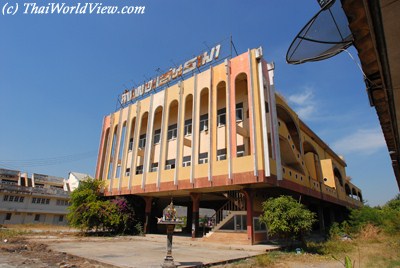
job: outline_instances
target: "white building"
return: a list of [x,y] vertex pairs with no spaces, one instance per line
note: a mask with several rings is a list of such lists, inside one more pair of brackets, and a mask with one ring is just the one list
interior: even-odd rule
[[67,180],[65,180],[64,186],[64,190],[67,191],[74,191],[79,185],[81,181],[84,181],[91,177],[90,175],[82,173],[74,172],[70,172]]
[[14,170],[0,169],[0,224],[13,224],[36,223],[40,223],[64,225],[67,224],[66,216],[68,212],[67,208],[69,205],[69,191],[64,190],[65,181],[63,178],[34,173],[31,177],[24,173]]

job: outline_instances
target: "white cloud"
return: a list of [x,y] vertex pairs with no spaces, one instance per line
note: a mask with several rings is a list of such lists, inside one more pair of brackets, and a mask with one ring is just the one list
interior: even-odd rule
[[303,92],[296,94],[291,95],[287,98],[289,103],[293,108],[301,119],[306,120],[312,120],[315,115],[316,109],[316,102],[314,98],[314,94],[312,88],[308,87],[305,87]]
[[335,151],[346,154],[347,153],[355,153],[371,155],[380,149],[385,147],[386,145],[382,132],[380,128],[376,128],[374,129],[359,129],[354,133],[340,139],[333,143],[332,147],[333,147]]
[[290,102],[297,105],[303,105],[307,104],[312,100],[314,96],[311,88],[307,87],[306,87],[304,92],[303,92],[299,94],[290,95],[288,98],[289,102]]

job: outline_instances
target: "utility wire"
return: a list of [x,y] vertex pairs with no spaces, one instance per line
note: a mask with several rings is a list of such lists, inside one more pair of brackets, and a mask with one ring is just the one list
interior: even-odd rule
[[20,160],[16,160],[0,159],[0,166],[7,167],[19,166],[26,167],[39,167],[55,165],[79,161],[85,159],[93,158],[97,156],[97,151],[90,151],[86,152],[61,156],[45,158],[28,159]]

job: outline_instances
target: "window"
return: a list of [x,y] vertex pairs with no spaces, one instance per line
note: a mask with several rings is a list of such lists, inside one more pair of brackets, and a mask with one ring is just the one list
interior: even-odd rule
[[155,130],[154,135],[154,139],[153,137],[154,141],[154,144],[159,144],[160,142],[161,133],[161,129],[156,129],[158,130]]
[[136,175],[143,174],[143,165],[139,165],[141,166],[137,166],[136,169]]
[[223,155],[218,155],[217,157],[217,161],[226,160],[226,154],[221,154]]
[[10,180],[2,179],[2,184],[17,185],[17,182],[12,180]]
[[255,232],[266,232],[267,230],[266,225],[259,220],[259,217],[253,217],[253,221],[254,229]]
[[121,167],[119,164],[117,167],[116,174],[116,178],[119,178],[120,176],[121,171]]
[[237,157],[243,157],[245,154],[245,146],[243,145],[239,145],[241,146],[237,146]]
[[12,213],[6,213],[6,217],[5,220],[11,220]]
[[158,163],[152,163],[151,170],[151,172],[157,172],[158,170]]
[[[126,132],[126,120],[123,124],[121,136],[120,141],[120,148],[118,148],[119,152],[118,155],[118,160],[122,159],[124,149]],[[118,175],[117,177],[119,177]]]
[[128,150],[131,151],[133,150],[133,138],[130,138],[129,143],[129,145]]
[[40,219],[40,214],[35,214],[34,221],[39,221]]
[[242,121],[243,119],[243,103],[237,103],[236,106],[236,121]]
[[226,148],[224,149],[217,150],[217,161],[226,160],[226,156],[227,152]]
[[226,125],[226,108],[225,108],[218,110],[217,115],[218,113],[217,118],[217,122],[218,126],[222,126]]
[[189,119],[185,121],[184,131],[184,135],[187,136],[191,135],[192,133],[192,119]]
[[199,164],[204,164],[208,163],[208,158],[203,158],[199,159]]
[[175,159],[170,159],[172,160],[167,160],[166,163],[165,170],[167,170],[174,169],[175,167]]
[[191,166],[191,156],[184,156],[182,160],[182,165],[183,167],[187,167]]
[[265,112],[268,113],[269,113],[269,109],[268,102],[265,102]]
[[143,135],[140,135],[138,147],[140,148],[144,148],[146,143],[146,134],[141,134]]
[[221,227],[221,230],[228,230],[240,232],[247,230],[247,216],[245,215],[235,215],[229,220]]
[[56,204],[60,206],[68,206],[68,202],[69,203],[67,200],[63,200],[57,199]]
[[50,200],[51,199],[41,198],[32,198],[32,203],[35,204],[35,203],[38,204],[49,204]]
[[200,116],[200,132],[205,131],[209,130],[208,129],[208,114],[203,114],[205,115]]
[[126,168],[125,175],[126,176],[130,176],[130,168]]
[[199,154],[199,164],[204,164],[208,163],[208,153],[206,152],[207,153],[203,153]]
[[176,139],[177,135],[177,124],[175,124],[168,127],[167,141],[168,140]]
[[59,222],[62,222],[64,220],[64,216],[62,215],[60,215],[59,218]]
[[3,201],[14,202],[22,202],[20,203],[24,202],[24,197],[22,196],[9,195],[5,195],[3,198]]

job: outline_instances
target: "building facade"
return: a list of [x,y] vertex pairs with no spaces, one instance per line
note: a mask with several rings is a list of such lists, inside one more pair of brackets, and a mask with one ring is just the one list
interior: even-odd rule
[[69,192],[64,190],[64,179],[57,177],[40,174],[33,174],[30,178],[27,173],[21,173],[20,171],[4,169],[0,169],[0,224],[16,224],[39,223],[61,225],[67,224],[66,214],[68,213],[67,207],[69,206]]
[[[95,178],[106,181],[105,194],[109,196],[132,195],[143,197],[146,217],[146,231],[156,231],[155,216],[160,216],[160,208],[173,198],[175,204],[188,206],[190,213],[186,216],[193,236],[202,235],[199,226],[199,207],[213,208],[216,212],[210,224],[212,230],[205,236],[210,240],[227,239],[230,235],[234,236],[233,240],[251,244],[263,241],[267,238],[266,228],[260,225],[258,218],[262,211],[262,202],[269,197],[290,194],[319,214],[320,228],[340,217],[342,208],[362,206],[362,191],[350,181],[346,174],[346,163],[303,122],[280,95],[274,91],[274,66],[263,59],[261,48],[253,49],[235,57],[221,60],[216,65],[207,64],[216,59],[221,48],[219,45],[207,52],[133,90],[124,92],[121,99],[123,107],[104,118]],[[183,78],[185,72],[192,75]],[[198,71],[200,65],[204,70]],[[174,79],[179,81],[173,85]]]
[[64,186],[64,190],[67,191],[71,192],[78,188],[80,184],[81,181],[84,181],[90,178],[93,178],[88,174],[81,173],[75,172],[69,172],[68,177],[65,181]]

